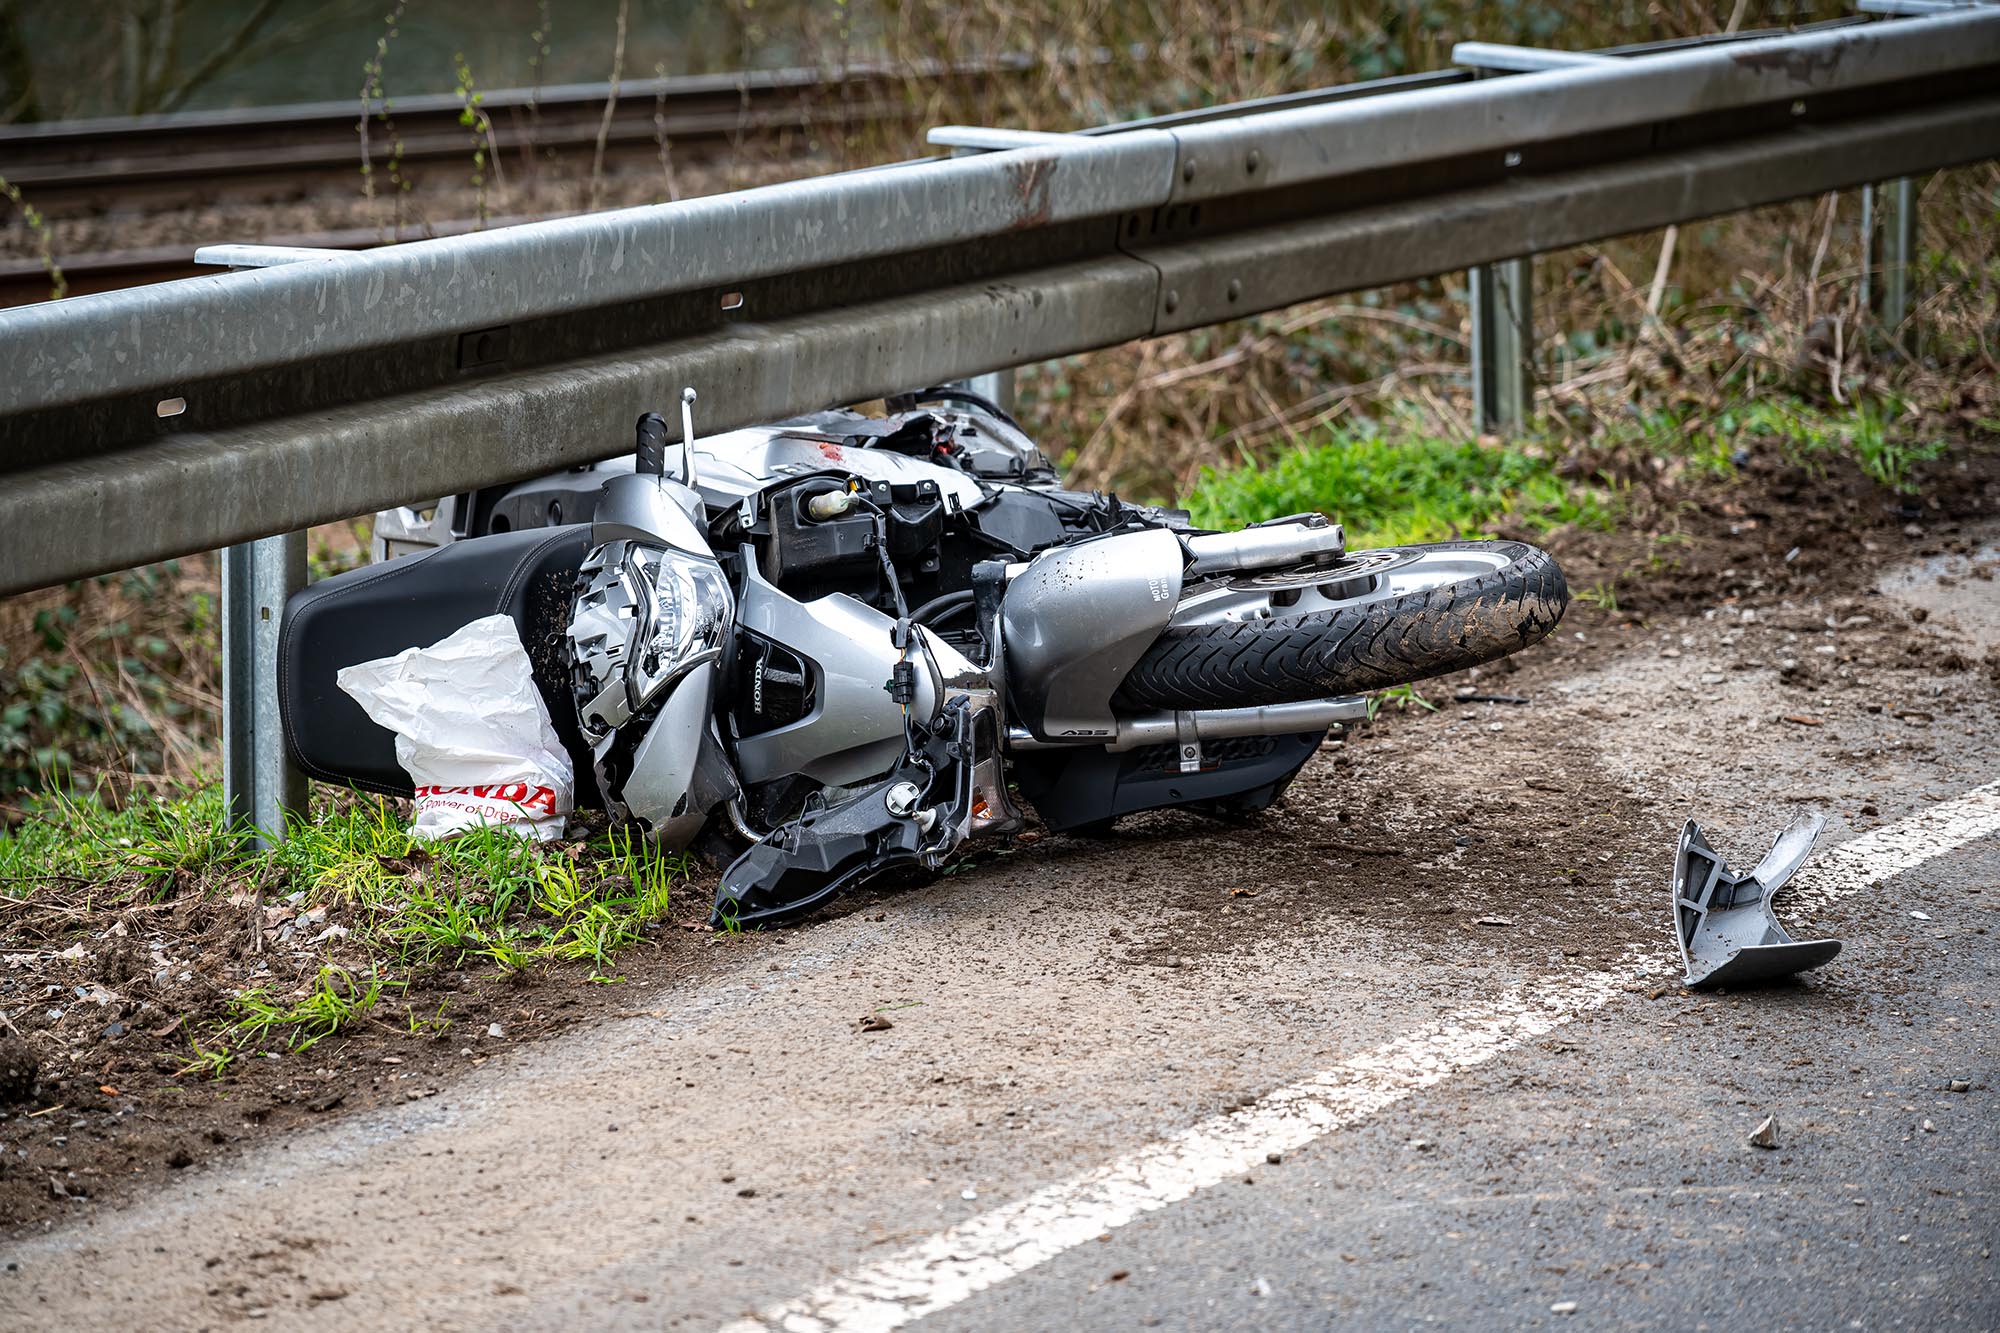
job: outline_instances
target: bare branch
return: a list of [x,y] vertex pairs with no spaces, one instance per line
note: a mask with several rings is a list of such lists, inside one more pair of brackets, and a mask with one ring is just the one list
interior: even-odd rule
[[156,110],[164,112],[176,109],[199,87],[233,62],[280,6],[283,0],[262,0],[231,35],[218,45],[195,70],[162,98]]

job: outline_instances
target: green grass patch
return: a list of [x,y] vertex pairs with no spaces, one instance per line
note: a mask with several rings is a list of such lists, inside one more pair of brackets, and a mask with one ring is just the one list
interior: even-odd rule
[[[1537,533],[1564,526],[1609,529],[1618,514],[1618,495],[1603,483],[1560,475],[1543,444],[1535,439],[1497,444],[1445,439],[1370,425],[1279,456],[1262,466],[1203,468],[1187,504],[1200,526],[1228,530],[1288,513],[1319,510],[1346,525],[1351,548],[1492,535],[1503,521]],[[1945,454],[1947,441],[1924,433],[1918,415],[1894,397],[1868,397],[1833,408],[1775,394],[1710,411],[1679,404],[1609,421],[1593,448],[1630,449],[1683,463],[1703,476],[1731,477],[1744,454],[1764,450],[1821,478],[1848,466],[1884,488],[1905,495],[1917,489],[1914,469]]]
[[626,829],[612,829],[582,843],[537,845],[501,830],[475,829],[429,844],[412,839],[389,803],[358,801],[312,822],[301,822],[266,857],[294,883],[358,908],[363,921],[356,931],[412,963],[484,961],[511,970],[546,962],[589,961],[600,974],[618,950],[639,940],[646,926],[669,917],[675,886],[686,879],[689,865],[685,855],[665,853]]
[[[279,1034],[299,1050],[365,1019],[420,971],[474,964],[512,971],[569,963],[587,964],[591,980],[612,981],[615,956],[670,919],[676,890],[686,883],[690,861],[619,828],[567,843],[533,844],[502,830],[476,829],[430,844],[413,840],[395,803],[373,797],[321,796],[317,818],[296,820],[282,844],[252,854],[229,828],[219,787],[211,786],[165,799],[141,797],[117,807],[97,797],[47,793],[28,799],[28,821],[0,837],[0,897],[46,902],[63,935],[90,935],[131,905],[199,895],[217,900],[261,886],[271,904],[325,909],[324,920],[346,931],[318,951],[324,963],[313,981],[293,991],[251,987],[236,994],[227,1022],[197,1043],[189,1069],[217,1073],[238,1053]],[[423,1019],[409,1012],[410,1030],[443,1029],[444,1015]]]
[[1188,503],[1197,524],[1224,531],[1292,512],[1321,511],[1345,525],[1352,548],[1490,535],[1504,517],[1538,531],[1570,524],[1608,528],[1616,511],[1607,491],[1559,476],[1550,460],[1526,448],[1419,436],[1392,438],[1377,433],[1337,434],[1325,444],[1295,450],[1262,467],[1204,468]]
[[1902,404],[1892,400],[1863,399],[1844,411],[1823,410],[1785,399],[1762,399],[1725,414],[1719,427],[1725,431],[1733,427],[1749,438],[1775,441],[1789,460],[1819,474],[1842,459],[1851,461],[1867,477],[1885,488],[1908,495],[1918,489],[1911,473],[1916,464],[1937,460],[1948,448],[1943,438],[1919,438],[1910,424],[1902,419]]
[[288,1032],[290,1049],[302,1051],[324,1039],[363,1020],[375,1009],[385,990],[405,986],[404,982],[390,981],[373,969],[364,980],[343,967],[324,966],[303,996],[290,1000],[277,999],[261,988],[240,993],[235,1000],[237,1019],[230,1033],[253,1042],[265,1041],[275,1031]]
[[308,979],[240,988],[222,1013],[191,1019],[187,1074],[220,1075],[242,1054],[282,1043],[298,1052],[368,1020],[437,1034],[451,1025],[443,1010],[427,1018],[408,1005],[385,1005],[428,973],[472,965],[504,972],[586,964],[590,981],[613,981],[617,956],[669,921],[677,891],[687,883],[688,856],[663,852],[641,836],[617,828],[570,843],[529,843],[505,831],[478,828],[434,844],[412,840],[396,802],[351,795],[319,795],[317,818],[295,821],[281,845],[253,854],[228,824],[219,786],[165,798],[135,797],[124,804],[55,792],[28,798],[25,824],[0,836],[0,894],[29,912],[44,904],[35,938],[59,950],[63,939],[95,937],[130,907],[211,899],[190,922],[240,910],[243,894],[261,889],[268,906],[325,911],[318,921],[341,928],[307,954]]
[[0,892],[20,898],[41,882],[84,881],[105,885],[107,893],[150,899],[211,876],[227,862],[242,841],[226,827],[221,787],[210,785],[168,799],[141,793],[118,805],[94,795],[78,796],[55,790],[26,798],[24,823],[10,833],[0,834]]

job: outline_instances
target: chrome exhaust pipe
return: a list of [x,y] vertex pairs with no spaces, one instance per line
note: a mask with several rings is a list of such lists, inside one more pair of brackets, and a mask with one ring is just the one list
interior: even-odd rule
[[[1335,723],[1366,718],[1367,699],[1358,696],[1235,709],[1216,709],[1117,717],[1115,740],[1090,742],[1115,752],[1156,744],[1185,744],[1247,736],[1296,734],[1328,728]],[[1078,742],[1039,741],[1027,728],[1018,725],[1008,728],[1008,747],[1018,750],[1061,749]]]
[[1236,532],[1203,534],[1184,538],[1184,544],[1193,559],[1184,572],[1184,578],[1191,579],[1240,570],[1265,569],[1313,561],[1332,562],[1344,555],[1344,529],[1340,524],[1328,522],[1322,515],[1311,515],[1303,519],[1248,528]]

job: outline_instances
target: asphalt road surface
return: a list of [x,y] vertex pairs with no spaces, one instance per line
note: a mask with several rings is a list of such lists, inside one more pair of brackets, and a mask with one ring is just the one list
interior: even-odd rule
[[[2000,692],[1976,660],[1996,642],[1994,583],[1927,566],[1895,574],[1863,605],[1737,602],[1640,628],[1576,619],[1504,684],[1529,705],[1443,703],[1326,747],[1279,811],[1240,827],[1174,814],[1134,820],[1103,842],[1047,837],[929,885],[879,893],[807,928],[742,943],[719,977],[633,991],[629,1014],[487,1062],[434,1097],[313,1128],[195,1169],[152,1197],[4,1245],[0,1324],[41,1328],[200,1328],[266,1317],[287,1326],[485,1328],[1291,1328],[1453,1325],[1618,1328],[1991,1328],[2000,1323],[2000,1136],[1995,928],[2000,926]],[[1667,922],[1667,875],[1679,821],[1694,815],[1742,869],[1800,804],[1829,815],[1819,854],[1778,906],[1795,934],[1844,940],[1841,957],[1800,982],[1748,993],[1687,994]],[[1779,1122],[1776,1149],[1747,1142],[1767,1114]]]

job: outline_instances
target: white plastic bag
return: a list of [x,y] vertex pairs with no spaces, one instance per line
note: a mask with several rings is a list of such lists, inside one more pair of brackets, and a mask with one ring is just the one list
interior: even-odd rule
[[395,733],[396,758],[411,778],[417,796],[413,836],[438,839],[481,824],[504,827],[523,836],[545,841],[560,837],[573,800],[573,767],[553,728],[512,618],[498,614],[474,620],[435,644],[341,669],[335,677],[340,688],[358,701],[371,720]]

